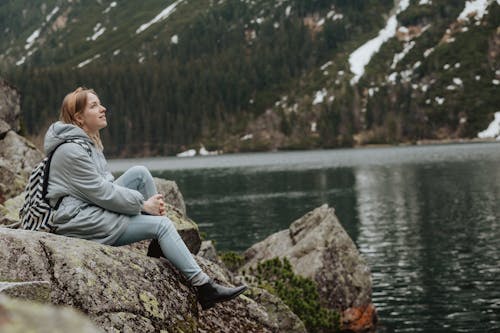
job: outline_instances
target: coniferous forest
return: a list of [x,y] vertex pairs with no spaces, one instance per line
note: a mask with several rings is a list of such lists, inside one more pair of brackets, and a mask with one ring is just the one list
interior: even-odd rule
[[[0,59],[3,77],[15,85],[22,95],[23,131],[30,136],[42,132],[58,117],[58,108],[64,95],[80,85],[94,88],[107,108],[109,127],[102,134],[107,154],[113,156],[167,155],[204,144],[207,148],[231,151],[344,147],[357,144],[411,142],[426,139],[472,138],[487,126],[500,102],[497,85],[491,83],[499,76],[498,50],[500,7],[495,1],[479,24],[455,23],[464,6],[464,0],[433,1],[432,5],[422,6],[415,1],[397,16],[399,26],[415,32],[413,48],[394,66],[395,56],[407,46],[408,40],[396,36],[386,42],[372,58],[359,82],[352,84],[348,57],[357,47],[377,35],[394,9],[395,1],[355,0],[229,1],[180,1],[172,15],[138,34],[136,28],[165,8],[165,2],[157,2],[110,5],[111,1],[91,4],[48,1],[44,12],[39,5],[9,2],[0,6],[0,20],[7,37],[1,46],[4,51]],[[48,23],[43,26],[28,58],[21,65],[13,65],[26,48],[24,40],[44,18]],[[8,16],[17,6],[24,6],[27,18]],[[89,41],[88,36],[102,26],[109,26],[102,36]],[[51,27],[47,13],[58,7]],[[458,76],[462,84],[450,89],[450,83]],[[441,42],[446,34],[452,34],[453,42]],[[66,21],[63,28],[54,24],[62,17]],[[389,84],[387,77],[396,72],[394,84]],[[253,139],[242,141],[241,137],[250,133]],[[18,47],[8,40],[22,40]],[[422,55],[431,48],[433,53],[426,57]],[[402,74],[412,69],[409,79]]]

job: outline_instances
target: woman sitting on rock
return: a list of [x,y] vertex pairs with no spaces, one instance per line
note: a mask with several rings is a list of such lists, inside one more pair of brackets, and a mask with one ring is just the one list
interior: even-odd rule
[[[120,246],[147,239],[157,239],[164,255],[186,278],[196,288],[197,298],[203,309],[208,309],[216,303],[232,299],[246,290],[246,286],[228,288],[217,284],[206,275],[196,262],[170,220],[164,215],[165,209],[162,195],[158,194],[151,173],[144,167],[136,166],[128,170],[116,180],[108,170],[99,131],[107,126],[106,109],[101,103],[96,93],[92,89],[78,88],[64,98],[61,108],[59,121],[51,125],[45,137],[44,147],[48,156],[56,148],[51,163],[47,197],[54,208],[60,202],[53,219],[57,234],[90,240],[109,245]],[[71,139],[83,140],[90,149],[86,150],[85,145],[73,142],[62,143]]]

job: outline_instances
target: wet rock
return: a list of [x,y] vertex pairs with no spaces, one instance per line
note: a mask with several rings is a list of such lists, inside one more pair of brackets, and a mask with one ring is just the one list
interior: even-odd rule
[[[244,253],[246,263],[239,271],[248,270],[250,266],[255,267],[257,263],[277,257],[289,259],[295,273],[316,281],[322,304],[327,307],[345,313],[343,319],[345,331],[356,327],[356,332],[371,329],[374,325],[377,319],[371,300],[372,283],[369,268],[359,253],[355,245],[342,227],[335,215],[333,208],[323,205],[292,223],[289,229],[281,231],[254,245]],[[361,326],[359,322],[350,322],[353,318],[363,319],[366,324]],[[361,312],[363,313],[358,316],[351,314]],[[369,316],[369,320],[365,319]]]

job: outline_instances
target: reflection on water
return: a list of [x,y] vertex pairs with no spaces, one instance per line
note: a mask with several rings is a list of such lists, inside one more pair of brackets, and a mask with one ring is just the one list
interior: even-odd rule
[[[358,247],[372,269],[373,283],[373,300],[379,312],[381,324],[379,332],[500,332],[500,209],[498,204],[500,189],[500,144],[422,147],[306,152],[226,156],[208,159],[202,168],[191,160],[154,160],[155,165],[169,165],[154,175],[176,180],[185,198],[189,214],[211,238],[216,240],[218,249],[241,251],[272,233],[287,228],[291,222],[324,203],[334,207],[341,222]],[[126,165],[120,160],[115,166]]]
[[463,163],[445,163],[429,166],[380,167],[372,168],[360,167],[356,169],[356,189],[360,232],[357,240],[360,250],[372,267],[374,288],[373,298],[380,314],[382,323],[380,332],[444,332],[455,331],[478,332],[496,332],[500,327],[500,234],[498,198],[500,176],[497,163],[483,163],[478,171],[476,162]]

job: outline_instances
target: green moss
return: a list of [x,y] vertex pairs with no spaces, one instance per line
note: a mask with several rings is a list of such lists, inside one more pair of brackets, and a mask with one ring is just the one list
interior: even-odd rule
[[161,319],[164,319],[163,313],[159,311],[159,303],[157,299],[154,296],[147,292],[142,292],[138,295],[141,300],[146,311],[154,317]]
[[134,263],[130,263],[129,266],[135,270],[139,272],[144,272],[144,268]]
[[251,273],[256,276],[260,287],[281,298],[290,308],[304,323],[309,332],[332,332],[339,331],[340,327],[340,317],[338,313],[330,309],[321,306],[316,284],[313,280],[296,275],[293,271],[290,263],[285,257],[282,261],[279,257],[260,263]]
[[88,278],[87,281],[87,287],[92,287],[96,285],[96,281],[94,279]]

